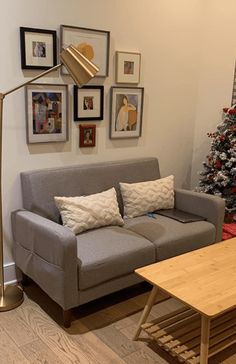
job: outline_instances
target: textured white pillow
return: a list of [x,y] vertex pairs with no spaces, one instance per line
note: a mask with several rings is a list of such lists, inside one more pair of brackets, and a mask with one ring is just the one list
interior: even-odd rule
[[160,179],[152,181],[134,183],[120,183],[120,186],[123,200],[124,208],[124,217],[129,218],[146,214],[146,213],[151,212],[158,209],[169,209],[174,207],[174,177],[173,175]]
[[114,188],[109,189],[109,190],[99,193],[86,196],[72,197],[54,197],[55,202],[60,212],[62,219],[63,225],[68,227],[70,229],[76,234],[91,229],[109,225],[123,225],[124,222],[120,214],[117,199],[116,192]]

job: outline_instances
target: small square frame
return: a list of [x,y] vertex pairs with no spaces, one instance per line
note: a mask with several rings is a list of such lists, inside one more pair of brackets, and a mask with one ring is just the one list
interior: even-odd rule
[[[109,60],[110,38],[110,32],[108,31],[92,29],[66,25],[61,25],[61,50],[67,47],[72,44],[74,46],[85,56],[95,64],[99,69],[98,74],[97,72],[96,77],[107,77],[109,72]],[[62,74],[69,74],[65,67],[62,67]]]
[[116,54],[116,83],[138,84],[140,81],[140,73],[141,59],[141,55],[140,53],[128,52],[117,51]]
[[26,103],[27,125],[27,143],[64,142],[68,140],[68,86],[63,84],[31,84],[26,87]]
[[90,124],[84,125],[86,124],[82,124],[79,126],[80,132],[80,141],[79,146],[82,147],[95,147],[96,135],[96,125],[94,124],[88,125]]
[[40,29],[32,28],[20,27],[20,34],[21,56],[21,69],[35,69],[44,70],[49,69],[57,64],[57,54],[56,31],[52,30]]
[[74,85],[74,120],[76,121],[103,120],[103,115],[104,93],[104,86],[85,86],[79,89],[78,86]]
[[111,139],[132,138],[136,138],[141,136],[142,128],[143,101],[144,97],[144,87],[111,87],[111,91],[110,95],[111,99],[110,106],[111,104],[110,115],[110,135],[109,135]]

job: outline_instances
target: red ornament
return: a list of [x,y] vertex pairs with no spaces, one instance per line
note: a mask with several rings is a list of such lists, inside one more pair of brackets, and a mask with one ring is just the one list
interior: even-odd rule
[[232,193],[236,193],[236,187],[233,187],[231,190]]
[[229,108],[223,108],[223,112],[226,113],[228,112]]
[[236,109],[230,109],[228,112],[228,114],[232,115],[236,115]]
[[222,165],[220,161],[221,160],[217,160],[215,163],[215,168],[220,169]]

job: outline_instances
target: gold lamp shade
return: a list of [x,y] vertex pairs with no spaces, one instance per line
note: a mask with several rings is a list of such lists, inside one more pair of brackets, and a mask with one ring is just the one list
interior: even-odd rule
[[65,49],[61,52],[60,57],[61,61],[68,71],[70,75],[78,86],[81,87],[85,84],[92,78],[94,77],[99,70],[97,66],[96,66],[90,61],[72,45],[71,45]]

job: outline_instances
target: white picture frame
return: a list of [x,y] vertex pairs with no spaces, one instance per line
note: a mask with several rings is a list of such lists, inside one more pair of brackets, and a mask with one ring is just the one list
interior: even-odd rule
[[141,53],[116,51],[116,83],[137,84],[140,82],[140,76],[141,58]]
[[63,84],[31,84],[26,87],[26,98],[27,142],[28,144],[35,143],[64,142],[68,140],[68,86]]

